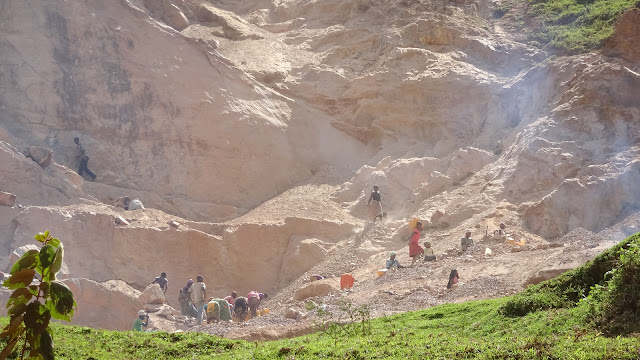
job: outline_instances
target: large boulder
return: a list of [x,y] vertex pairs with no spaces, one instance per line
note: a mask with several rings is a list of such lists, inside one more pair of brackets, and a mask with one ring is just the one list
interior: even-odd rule
[[138,299],[130,296],[125,292],[121,292],[118,288],[109,287],[91,280],[75,278],[63,281],[72,291],[78,307],[73,317],[72,322],[74,324],[112,330],[118,330],[122,331],[131,330],[138,311],[142,309],[142,305]]
[[0,205],[5,206],[14,206],[16,197],[16,195],[14,194],[0,191]]
[[326,279],[312,282],[304,285],[295,292],[294,299],[300,301],[312,297],[325,296],[339,289],[338,282],[334,279]]
[[158,284],[152,284],[147,286],[137,299],[143,304],[162,304],[166,302],[165,298],[164,293]]
[[33,145],[31,145],[28,149],[27,157],[29,157],[35,161],[42,169],[46,169],[51,163],[53,154],[52,150]]
[[154,16],[158,17],[168,25],[176,30],[180,31],[189,26],[189,21],[180,8],[173,4],[168,0],[143,0],[144,5]]

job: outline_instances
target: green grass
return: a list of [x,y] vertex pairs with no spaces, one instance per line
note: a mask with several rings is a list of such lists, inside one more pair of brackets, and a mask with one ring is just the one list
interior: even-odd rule
[[[524,12],[523,16],[529,20],[519,24],[527,32],[529,41],[540,46],[546,46],[553,50],[566,53],[580,53],[590,51],[601,47],[606,39],[613,34],[615,22],[623,12],[636,6],[639,0],[525,0]],[[495,9],[494,16],[501,17],[511,11],[518,0],[506,3]]]
[[[75,326],[53,325],[56,357],[60,359],[331,359],[596,359],[638,359],[640,347],[640,339],[634,335],[640,331],[640,235],[634,235],[600,255],[584,266],[542,283],[514,296],[491,300],[442,305],[424,310],[371,320],[369,328],[363,328],[359,324],[349,325],[349,336],[340,328],[291,339],[267,342],[251,342],[224,339],[202,334],[141,333],[104,331]],[[0,325],[7,325],[8,319],[2,318]]]
[[560,309],[534,312],[514,319],[497,314],[499,309],[508,299],[493,300],[444,305],[421,311],[372,320],[371,334],[347,337],[318,333],[302,337],[277,341],[252,343],[236,340],[229,340],[201,334],[142,333],[103,331],[73,326],[54,325],[55,352],[58,359],[216,359],[315,359],[319,358],[346,359],[406,358],[417,359],[637,359],[640,339],[629,337],[608,338],[581,323],[582,316],[574,310]]

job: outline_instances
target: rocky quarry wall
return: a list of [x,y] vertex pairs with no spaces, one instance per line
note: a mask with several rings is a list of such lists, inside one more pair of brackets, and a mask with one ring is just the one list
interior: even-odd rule
[[[67,272],[80,300],[79,323],[114,329],[126,329],[125,319],[96,317],[112,303],[121,303],[131,310],[140,305],[132,296],[122,297],[96,284],[117,278],[140,290],[163,270],[171,275],[169,304],[177,308],[176,291],[188,279],[203,274],[213,294],[252,290],[279,291],[322,262],[356,242],[355,263],[405,245],[407,219],[421,218],[444,248],[455,245],[466,228],[483,229],[503,221],[527,236],[548,242],[580,227],[598,233],[640,211],[639,166],[640,71],[637,50],[637,9],[622,17],[605,52],[553,59],[541,51],[513,41],[489,22],[490,4],[484,1],[289,0],[274,2],[257,0],[238,2],[189,0],[51,1],[5,0],[0,11],[0,190],[17,196],[0,208],[0,268],[7,269],[11,252],[34,241],[33,234],[48,229],[65,243]],[[376,183],[381,188],[388,229],[377,235],[364,235],[369,191]],[[90,155],[89,168],[98,176],[94,182],[78,176],[73,138],[78,136]],[[128,211],[113,206],[122,195],[140,198],[147,209]]]

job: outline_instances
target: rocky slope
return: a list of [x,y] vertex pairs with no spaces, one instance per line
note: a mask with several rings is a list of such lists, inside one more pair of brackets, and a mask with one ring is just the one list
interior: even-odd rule
[[[353,297],[379,308],[378,315],[391,311],[382,305],[392,300],[370,296],[386,290],[410,300],[397,309],[407,310],[442,302],[496,296],[518,290],[532,278],[541,278],[582,263],[606,245],[635,231],[640,204],[639,177],[640,60],[629,34],[638,34],[636,9],[624,15],[605,52],[556,58],[512,40],[490,17],[490,1],[277,0],[271,1],[136,0],[72,2],[4,1],[0,13],[0,190],[17,195],[14,206],[0,206],[0,268],[7,269],[11,252],[33,242],[34,233],[48,229],[66,243],[68,276],[104,282],[115,278],[141,290],[162,271],[168,272],[173,292],[188,279],[203,273],[213,294],[260,289],[275,294],[270,303],[276,314],[298,304],[292,298],[310,272],[333,276],[352,270],[360,280],[361,294]],[[468,227],[478,241],[503,222],[530,245],[521,253],[486,237],[471,258],[453,254],[433,267],[419,267],[380,281],[374,275],[388,250],[398,250],[406,263],[407,220],[416,217],[424,221],[437,253],[450,252]],[[380,185],[387,217],[383,225],[368,225],[366,202],[373,184]],[[471,275],[468,290],[442,295],[437,288],[452,267]],[[90,154],[89,166],[99,177],[89,182],[78,175],[73,138],[77,136]],[[584,235],[561,239],[566,249],[550,248],[549,243],[579,228],[607,237],[584,247]],[[122,196],[139,197],[148,209],[128,211],[112,206]],[[105,309],[104,303],[84,291],[81,306]],[[80,322],[98,327],[123,328],[85,315]],[[483,257],[485,246],[494,249],[495,257]],[[85,290],[100,286],[79,280]],[[176,295],[166,298],[176,308]]]

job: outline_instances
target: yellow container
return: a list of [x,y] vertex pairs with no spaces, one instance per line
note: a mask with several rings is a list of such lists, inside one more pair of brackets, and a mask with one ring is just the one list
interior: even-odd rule
[[408,224],[410,229],[413,230],[416,226],[420,219],[416,218],[414,218],[410,220]]
[[377,276],[380,277],[386,274],[387,270],[388,269],[379,269],[381,270],[377,270]]

